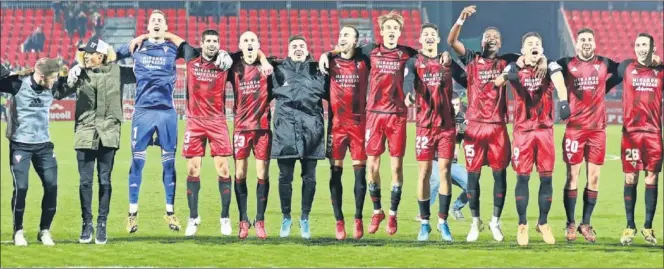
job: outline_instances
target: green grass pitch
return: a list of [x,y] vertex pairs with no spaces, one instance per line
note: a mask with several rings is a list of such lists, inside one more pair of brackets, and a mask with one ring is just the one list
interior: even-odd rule
[[[202,223],[197,236],[190,239],[169,230],[163,220],[164,202],[159,149],[149,148],[141,191],[139,227],[137,234],[127,234],[123,228],[127,210],[127,180],[130,163],[130,123],[123,124],[123,146],[117,155],[112,179],[114,187],[108,224],[109,241],[107,245],[80,245],[77,240],[81,226],[78,187],[79,182],[73,142],[73,122],[53,122],[51,132],[59,165],[59,187],[58,210],[51,230],[57,245],[49,249],[36,242],[42,191],[37,175],[32,170],[24,226],[30,244],[26,249],[12,246],[12,220],[10,203],[12,191],[12,180],[8,165],[8,141],[3,137],[1,143],[1,182],[0,203],[1,215],[1,267],[123,266],[190,267],[663,267],[663,187],[659,187],[658,213],[653,224],[661,243],[655,247],[647,245],[639,233],[632,246],[620,246],[619,238],[625,223],[623,199],[623,177],[619,158],[620,126],[610,126],[607,130],[607,159],[602,171],[599,199],[592,222],[598,234],[597,244],[588,244],[580,237],[573,245],[564,241],[565,215],[562,202],[565,169],[560,154],[560,143],[564,130],[562,125],[555,126],[557,159],[554,177],[554,201],[549,221],[555,232],[557,243],[552,246],[544,244],[532,225],[530,229],[531,245],[520,248],[515,241],[517,218],[514,199],[515,173],[508,168],[508,194],[502,220],[505,237],[504,243],[493,242],[487,226],[478,243],[465,243],[469,222],[450,221],[456,242],[451,244],[441,243],[439,233],[433,231],[430,242],[415,242],[419,224],[411,219],[418,213],[415,197],[417,166],[414,155],[414,124],[409,125],[407,154],[405,158],[403,197],[399,213],[399,230],[395,236],[387,236],[384,222],[377,234],[367,235],[361,240],[348,239],[338,243],[334,238],[335,223],[328,192],[329,166],[327,161],[319,161],[317,194],[311,214],[312,240],[300,240],[298,225],[294,224],[291,237],[287,239],[277,238],[281,218],[276,180],[278,172],[275,162],[271,164],[270,177],[272,184],[265,224],[270,238],[259,242],[252,228],[248,240],[240,241],[236,236],[222,237],[219,231],[219,216],[220,204],[214,168],[210,159],[204,159],[200,208]],[[185,192],[186,160],[178,155],[177,162],[178,181],[176,211],[185,227],[188,214]],[[352,238],[353,200],[351,162],[346,158],[344,178],[344,209],[348,220],[347,231]],[[482,217],[487,224],[491,215],[493,178],[486,167],[482,179]],[[255,215],[255,171],[249,168],[249,216]],[[640,181],[636,215],[637,227],[642,227],[645,211],[643,199],[644,185]],[[293,217],[298,219],[301,181],[294,180]],[[537,199],[530,199],[529,218],[531,225],[537,219]],[[231,208],[234,233],[237,232],[237,207],[234,196]],[[372,210],[370,199],[365,199],[365,230]],[[383,207],[389,205],[388,182],[383,183]],[[383,161],[383,181],[389,181],[389,160]],[[537,177],[534,173],[530,189],[532,198],[537,196]],[[582,200],[580,196],[577,203],[577,218],[581,218]],[[180,121],[180,144],[185,122]],[[470,214],[466,206],[464,213],[468,219]],[[585,183],[585,175],[580,182],[581,189]],[[0,131],[4,134],[6,126],[4,122]],[[460,191],[454,186],[454,195]],[[96,200],[93,211],[96,217]],[[438,212],[435,205],[431,212]]]

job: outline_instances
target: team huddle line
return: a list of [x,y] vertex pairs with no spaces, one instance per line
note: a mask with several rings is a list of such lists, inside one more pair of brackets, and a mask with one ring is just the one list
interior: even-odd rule
[[[130,234],[138,232],[138,200],[148,145],[160,146],[165,194],[165,221],[170,229],[178,232],[182,228],[174,209],[176,178],[175,162],[178,140],[177,114],[172,103],[177,59],[186,60],[186,124],[181,154],[187,159],[186,195],[190,212],[184,236],[195,236],[201,221],[198,210],[202,160],[208,143],[217,174],[221,204],[220,234],[231,236],[230,203],[234,192],[239,212],[238,238],[246,239],[252,225],[259,239],[267,239],[265,216],[270,188],[269,161],[275,159],[279,167],[278,188],[282,218],[279,237],[289,237],[292,224],[292,198],[295,163],[300,161],[302,183],[299,225],[301,238],[311,239],[309,215],[316,191],[317,160],[330,159],[330,198],[336,222],[335,235],[339,241],[347,237],[342,207],[344,158],[349,149],[353,167],[355,204],[353,238],[364,238],[363,208],[367,191],[374,207],[367,232],[374,235],[386,218],[385,232],[393,236],[398,230],[397,212],[402,198],[403,160],[406,149],[407,112],[410,106],[416,109],[415,153],[418,164],[417,196],[420,226],[417,241],[428,241],[431,230],[431,206],[438,199],[438,228],[442,242],[454,241],[448,222],[450,210],[454,218],[464,218],[460,210],[467,202],[473,218],[465,241],[476,242],[484,226],[480,216],[480,168],[491,166],[493,181],[493,214],[488,226],[495,241],[504,241],[501,218],[507,192],[507,168],[510,163],[517,175],[514,193],[519,220],[516,242],[523,247],[529,243],[528,205],[530,175],[534,165],[539,173],[538,207],[540,212],[535,227],[547,244],[556,243],[547,217],[552,204],[555,155],[553,124],[557,117],[568,121],[561,147],[567,168],[563,202],[567,216],[565,240],[574,242],[579,232],[588,243],[597,240],[590,220],[597,200],[599,177],[606,153],[606,124],[605,93],[623,83],[623,131],[621,157],[625,180],[624,197],[627,224],[620,240],[628,246],[637,234],[634,213],[639,172],[645,171],[645,222],[641,232],[648,243],[657,244],[652,227],[657,201],[657,177],[662,165],[662,92],[664,88],[664,65],[654,53],[654,38],[646,33],[639,34],[634,43],[635,58],[618,63],[595,53],[595,34],[587,27],[576,33],[576,55],[555,61],[545,58],[540,35],[533,32],[523,35],[521,53],[499,54],[502,34],[494,26],[484,30],[480,51],[474,52],[458,40],[462,26],[478,9],[471,5],[464,9],[445,40],[461,61],[452,60],[448,52],[438,52],[440,37],[437,25],[425,23],[420,30],[420,50],[398,44],[405,20],[395,11],[379,17],[381,44],[358,45],[359,30],[352,26],[342,26],[336,47],[314,61],[309,54],[305,38],[296,34],[288,39],[288,58],[280,59],[262,54],[257,34],[245,31],[239,38],[239,51],[230,54],[220,48],[218,31],[203,30],[199,49],[169,31],[164,13],[155,9],[150,16],[147,33],[116,49],[100,39],[92,39],[78,49],[76,66],[63,70],[53,59],[40,59],[30,74],[10,74],[6,69],[0,69],[0,91],[13,94],[9,115],[10,167],[14,183],[12,202],[15,246],[27,246],[23,223],[30,162],[43,182],[44,194],[38,240],[46,245],[55,245],[49,230],[57,208],[57,164],[49,132],[49,108],[54,98],[59,99],[76,93],[75,147],[79,172],[82,225],[79,243],[105,244],[114,157],[120,145],[122,114],[121,86],[136,82],[135,108],[131,123],[131,165],[129,173],[129,205],[126,229]],[[248,215],[247,161],[252,151],[256,160],[256,213],[252,222]],[[380,159],[387,149],[390,156],[390,209],[383,209]],[[577,226],[575,216],[580,169],[585,159],[589,175],[583,193],[583,217]],[[507,83],[511,83],[515,105],[513,141],[507,133]],[[233,85],[233,134],[229,134],[225,112],[225,83]],[[94,164],[98,169],[100,203],[95,227],[91,211]],[[465,110],[453,89],[454,80],[466,89],[469,104]],[[328,130],[324,130],[323,99],[329,101]],[[465,152],[465,169],[457,163],[457,147]],[[452,205],[452,183],[464,190]],[[119,66],[115,61],[132,57],[134,67]],[[234,158],[235,176],[229,172],[229,157]]]

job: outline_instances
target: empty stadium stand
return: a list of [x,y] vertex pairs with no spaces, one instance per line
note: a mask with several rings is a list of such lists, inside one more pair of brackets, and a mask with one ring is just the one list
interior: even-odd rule
[[579,10],[565,10],[565,16],[573,36],[580,28],[589,27],[595,31],[597,50],[597,54],[612,58],[617,61],[635,57],[633,47],[636,36],[641,32],[645,32],[650,34],[654,37],[656,44],[657,54],[661,55],[664,50],[664,12],[660,11],[639,11]]
[[[320,54],[333,48],[340,26],[345,19],[365,19],[373,23],[373,30],[377,41],[381,40],[377,23],[377,17],[389,10],[341,9],[240,9],[237,16],[207,17],[187,16],[185,9],[163,9],[169,24],[169,30],[194,44],[198,44],[200,38],[199,33],[208,28],[220,30],[221,47],[230,51],[237,51],[239,34],[247,30],[255,31],[261,41],[262,49],[268,54],[285,58],[287,51],[286,45],[289,36],[293,34],[301,34],[307,38],[310,52],[317,58]],[[2,48],[2,59],[8,59],[13,64],[24,66],[33,64],[37,58],[45,56],[52,57],[60,55],[65,59],[72,59],[78,34],[71,38],[65,32],[63,23],[53,23],[53,9],[11,9],[3,8],[1,13],[2,25],[2,35],[0,35],[0,44]],[[422,21],[420,10],[414,9],[400,10],[406,22],[400,43],[414,47],[419,47],[417,39]],[[105,18],[124,17],[135,17],[137,33],[143,33],[151,10],[147,9],[119,8],[110,8],[99,11]],[[46,39],[43,53],[31,53],[21,54],[19,49],[21,44],[36,26],[42,26]],[[90,37],[89,31],[86,38]]]

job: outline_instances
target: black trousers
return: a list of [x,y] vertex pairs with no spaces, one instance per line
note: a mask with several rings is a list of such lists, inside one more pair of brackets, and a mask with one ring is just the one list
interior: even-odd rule
[[57,201],[57,162],[53,151],[54,146],[51,142],[36,144],[27,144],[12,141],[10,144],[9,156],[10,168],[13,180],[14,191],[12,197],[11,205],[14,221],[14,231],[23,229],[23,218],[26,205],[26,199],[28,188],[30,164],[32,163],[38,176],[40,177],[44,192],[41,205],[42,213],[40,223],[40,230],[49,229],[56,213]]
[[279,169],[279,193],[280,197],[282,214],[286,215],[290,215],[291,211],[292,191],[292,184],[294,176],[294,170],[296,161],[299,160],[301,165],[301,176],[303,181],[302,188],[302,197],[301,206],[303,216],[308,216],[311,210],[316,188],[316,172],[317,160],[313,159],[278,159],[277,161]]
[[114,159],[117,149],[105,147],[101,147],[96,150],[91,150],[87,149],[77,150],[77,159],[80,178],[79,194],[80,198],[82,217],[83,221],[90,223],[92,220],[92,190],[95,161],[97,165],[97,175],[99,187],[99,204],[97,222],[106,222],[109,211],[110,201],[112,191],[111,182],[111,175],[114,164]]

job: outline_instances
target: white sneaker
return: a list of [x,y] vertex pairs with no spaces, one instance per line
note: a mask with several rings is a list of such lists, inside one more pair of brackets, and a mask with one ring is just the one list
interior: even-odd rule
[[41,230],[38,234],[38,241],[42,242],[44,246],[54,246],[55,244],[53,240],[49,230]]
[[15,247],[16,246],[27,246],[28,244],[26,238],[25,240],[24,232],[23,230],[19,230],[15,232],[13,238]]
[[225,236],[229,236],[232,234],[232,230],[230,218],[222,218],[220,219],[221,227],[221,234]]
[[185,236],[189,237],[190,236],[194,236],[197,232],[198,225],[201,223],[200,216],[196,218],[191,218],[189,219],[187,227],[185,231]]
[[467,236],[467,242],[476,242],[479,236],[480,231],[482,231],[484,227],[482,221],[476,222],[478,223],[472,222],[470,230]]
[[501,229],[501,224],[499,221],[495,222],[493,222],[493,221],[489,223],[489,227],[493,235],[494,240],[501,242],[504,240],[504,236]]

